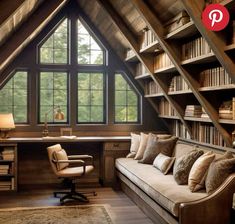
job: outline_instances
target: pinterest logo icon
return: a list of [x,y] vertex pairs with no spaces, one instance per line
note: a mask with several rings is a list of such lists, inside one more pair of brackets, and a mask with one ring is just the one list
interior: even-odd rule
[[205,26],[210,30],[215,31],[219,31],[225,28],[228,24],[230,16],[228,10],[223,6],[219,4],[209,4],[205,9],[202,14],[202,20]]

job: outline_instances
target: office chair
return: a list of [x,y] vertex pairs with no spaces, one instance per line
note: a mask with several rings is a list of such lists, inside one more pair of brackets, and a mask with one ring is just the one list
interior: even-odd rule
[[[60,198],[60,203],[63,204],[67,200],[76,200],[84,202],[89,202],[88,198],[84,195],[86,193],[82,192],[77,192],[76,189],[76,184],[75,180],[80,178],[93,171],[94,169],[93,157],[89,155],[74,155],[68,156],[65,150],[63,149],[62,148],[60,144],[56,144],[47,148],[48,155],[51,166],[53,171],[56,176],[60,178],[64,178],[69,180],[71,186],[70,191],[60,191],[54,192],[54,197],[57,197],[57,195],[64,195],[64,196]],[[92,165],[87,165],[87,164],[83,159],[91,161]],[[91,193],[95,196],[97,194],[94,192],[87,192],[88,194]],[[73,165],[73,167],[70,166]]]

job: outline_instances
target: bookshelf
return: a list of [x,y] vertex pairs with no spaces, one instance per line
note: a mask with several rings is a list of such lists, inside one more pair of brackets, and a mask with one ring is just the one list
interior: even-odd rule
[[[211,144],[221,148],[231,147],[231,135],[234,130],[235,119],[220,119],[219,108],[224,101],[231,100],[235,96],[234,92],[235,86],[235,66],[234,57],[235,43],[227,42],[227,38],[223,39],[229,32],[226,30],[222,32],[207,32],[201,23],[200,19],[197,15],[201,13],[190,9],[195,8],[202,9],[197,5],[201,3],[186,2],[187,0],[182,1],[183,6],[187,11],[190,17],[189,21],[168,34],[166,28],[164,28],[163,34],[153,25],[162,23],[152,14],[150,10],[138,8],[148,27],[148,34],[151,35],[153,40],[145,43],[141,42],[139,49],[136,53],[140,59],[147,52],[149,60],[140,60],[143,66],[146,66],[147,70],[151,71],[151,64],[153,69],[152,73],[147,75],[143,73],[135,77],[140,81],[144,83],[145,89],[145,97],[149,98],[153,97],[159,112],[159,116],[167,122],[172,133],[180,137],[184,137],[190,141],[200,142],[201,141],[205,144]],[[191,117],[185,116],[186,106],[181,97],[190,102],[187,104],[196,104],[201,105],[205,112],[206,117]],[[163,91],[161,92],[153,92],[146,90],[151,82],[158,83]],[[234,1],[226,0],[221,2],[230,10],[235,8]],[[146,40],[145,33],[142,38],[142,41]],[[202,134],[206,132],[206,137]]]
[[17,191],[17,145],[15,144],[0,144],[0,191]]

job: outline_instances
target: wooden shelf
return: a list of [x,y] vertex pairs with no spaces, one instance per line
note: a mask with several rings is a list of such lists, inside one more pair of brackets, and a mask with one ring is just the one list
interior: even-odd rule
[[180,27],[174,31],[166,35],[165,39],[178,39],[184,37],[188,37],[193,35],[197,33],[198,33],[198,31],[194,23],[192,22],[194,21],[191,21],[186,24]]
[[169,119],[179,120],[179,117],[177,116],[161,115],[159,115],[160,118]]
[[173,65],[170,66],[158,69],[154,71],[155,74],[164,73],[175,72],[176,70],[175,66]]
[[231,45],[227,45],[224,49],[225,52],[234,51],[235,49],[235,44],[229,44]]
[[190,90],[182,90],[180,91],[174,91],[168,92],[168,95],[177,95],[188,94],[192,94],[192,91]]
[[[14,175],[12,174],[0,174],[0,177],[14,177]],[[1,183],[1,179],[0,181]]]
[[226,90],[235,89],[235,84],[231,84],[229,85],[215,86],[205,87],[201,87],[200,86],[199,91],[213,91]]
[[235,120],[223,119],[219,119],[219,122],[223,124],[228,124],[235,125]]
[[194,117],[184,117],[184,119],[188,121],[203,122],[211,123],[212,121],[208,118]]
[[161,97],[165,95],[162,93],[157,93],[155,94],[146,94],[145,97],[148,98]]
[[126,58],[125,59],[126,62],[137,62],[138,61],[138,57],[136,55],[132,55]]
[[141,79],[151,78],[150,74],[144,74],[142,75],[136,76],[135,79],[138,79],[136,80]]
[[202,55],[197,57],[185,60],[180,63],[183,65],[192,64],[196,64],[209,63],[217,60],[213,52],[205,55]]
[[149,45],[145,47],[140,49],[140,53],[153,53],[157,51],[155,50],[159,51],[160,49],[159,50],[160,45],[158,41],[155,41]]

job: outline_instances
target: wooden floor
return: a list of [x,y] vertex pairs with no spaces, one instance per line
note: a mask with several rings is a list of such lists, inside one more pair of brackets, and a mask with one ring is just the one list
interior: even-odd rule
[[[106,204],[108,209],[108,213],[109,213],[112,219],[113,223],[118,224],[150,224],[152,223],[150,219],[146,217],[146,216],[123,192],[119,191],[115,191],[111,188],[100,188],[95,189],[97,196],[90,196],[89,198],[91,204]],[[53,197],[52,190],[46,189],[38,190],[22,191],[15,194],[10,194],[6,193],[4,194],[0,193],[0,208],[25,207],[55,206],[59,204],[59,199]],[[70,203],[68,205],[73,205],[76,203]],[[84,191],[89,191],[89,189],[85,189]]]

